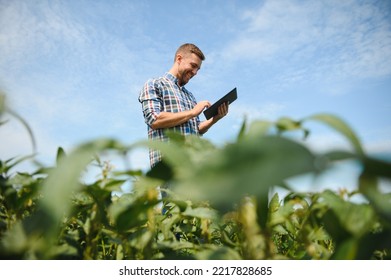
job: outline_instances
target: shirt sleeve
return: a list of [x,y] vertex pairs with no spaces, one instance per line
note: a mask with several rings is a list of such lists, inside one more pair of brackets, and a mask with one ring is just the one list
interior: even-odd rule
[[159,114],[163,109],[163,103],[162,96],[152,79],[144,84],[139,96],[139,101],[141,104],[145,122],[147,125],[151,126],[156,119]]

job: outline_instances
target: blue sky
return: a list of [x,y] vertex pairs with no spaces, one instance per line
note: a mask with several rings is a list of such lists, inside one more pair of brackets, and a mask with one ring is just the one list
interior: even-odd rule
[[[217,144],[233,141],[245,116],[250,120],[263,119],[274,121],[283,116],[300,119],[315,113],[325,112],[334,114],[344,119],[355,130],[369,153],[389,156],[391,152],[391,2],[387,0],[373,1],[348,0],[300,1],[295,0],[239,1],[128,1],[122,0],[108,1],[56,1],[0,0],[0,88],[7,93],[8,104],[28,121],[37,139],[38,159],[49,164],[53,162],[57,148],[61,146],[68,150],[84,141],[101,137],[114,137],[129,144],[146,138],[146,128],[137,98],[142,85],[148,78],[159,76],[171,68],[176,47],[186,42],[196,43],[207,56],[198,75],[186,86],[200,100],[214,101],[234,87],[238,88],[238,100],[231,106],[229,115],[204,136]],[[29,136],[19,122],[11,118],[0,130],[0,158],[4,159],[32,153]],[[308,125],[314,132],[308,141],[309,145],[318,151],[347,146],[341,136],[325,128]],[[338,170],[342,177],[330,176],[323,186],[346,187],[354,182],[349,174],[358,170],[350,168]],[[131,167],[144,169],[148,167],[148,157],[144,150],[133,153]]]

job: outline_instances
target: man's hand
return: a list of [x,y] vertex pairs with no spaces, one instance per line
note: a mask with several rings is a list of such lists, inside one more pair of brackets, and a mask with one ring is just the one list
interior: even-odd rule
[[213,117],[214,121],[217,121],[224,117],[228,114],[229,104],[227,101],[226,103],[224,103],[218,107],[218,114]]
[[200,123],[199,128],[200,133],[203,134],[207,132],[210,127],[225,116],[227,115],[229,107],[229,105],[228,103],[224,103],[218,107],[218,114],[208,120],[206,120]]
[[198,102],[196,106],[192,109],[193,115],[196,116],[200,115],[203,111],[204,109],[210,107],[211,105],[209,101],[200,101],[202,102]]

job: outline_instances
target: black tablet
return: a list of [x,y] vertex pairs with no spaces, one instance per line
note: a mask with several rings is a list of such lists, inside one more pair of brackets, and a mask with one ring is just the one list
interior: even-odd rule
[[237,99],[237,89],[235,88],[231,90],[231,91],[221,98],[211,106],[204,111],[204,114],[207,120],[214,116],[218,114],[218,107],[222,104],[226,102],[231,103]]

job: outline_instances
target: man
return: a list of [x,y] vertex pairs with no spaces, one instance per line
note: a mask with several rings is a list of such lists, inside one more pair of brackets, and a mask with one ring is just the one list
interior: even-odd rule
[[[139,96],[139,101],[142,105],[142,109],[145,121],[148,126],[148,139],[166,141],[169,139],[165,136],[165,130],[170,129],[185,135],[203,135],[207,130],[228,113],[228,104],[224,104],[219,107],[217,115],[207,120],[200,122],[199,116],[204,109],[211,106],[210,101],[205,101],[197,102],[193,94],[184,87],[198,72],[205,57],[201,50],[193,44],[188,43],[179,47],[175,54],[174,63],[170,70],[161,77],[148,80],[144,85]],[[149,154],[151,167],[155,166],[161,159],[161,154],[156,150],[151,149]]]

